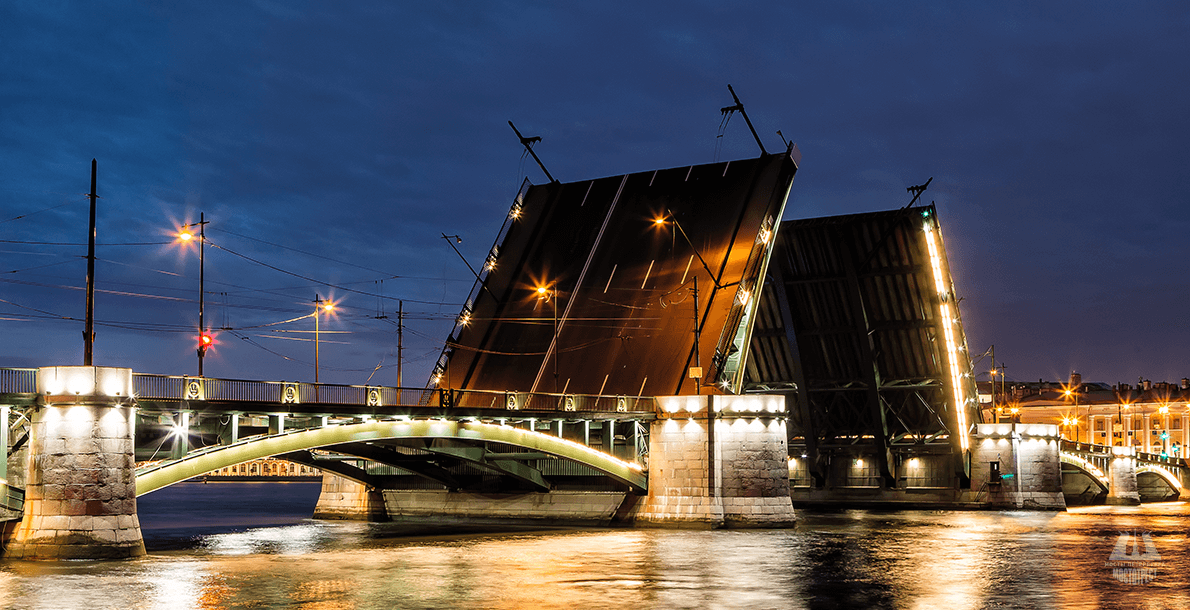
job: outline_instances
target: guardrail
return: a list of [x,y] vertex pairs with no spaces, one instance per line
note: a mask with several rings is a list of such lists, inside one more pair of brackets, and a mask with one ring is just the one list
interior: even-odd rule
[[[1097,457],[1110,456],[1114,453],[1112,446],[1081,442],[1063,439],[1060,443],[1060,450],[1069,452],[1090,454]],[[1181,457],[1164,455],[1136,450],[1133,457],[1138,461],[1143,462],[1173,466],[1186,466],[1186,460]]]
[[[538,393],[354,385],[318,384],[305,382],[261,381],[147,374],[133,374],[134,395],[141,401],[176,401],[344,405],[357,406],[397,406],[475,409],[494,409],[510,411],[569,411],[619,413],[654,413],[657,407],[653,397]],[[36,369],[18,369],[0,368],[0,394],[36,393]]]
[[31,394],[36,392],[36,375],[37,369],[27,368],[0,368],[0,394],[20,394],[24,393]]
[[25,496],[24,490],[18,488],[12,487],[6,483],[0,483],[0,508],[16,512],[23,512]]

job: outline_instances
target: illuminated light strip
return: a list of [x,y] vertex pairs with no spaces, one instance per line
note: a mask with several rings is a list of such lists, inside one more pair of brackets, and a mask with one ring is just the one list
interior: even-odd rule
[[1086,460],[1076,455],[1066,452],[1061,452],[1061,457],[1079,465],[1086,469],[1089,472],[1102,480],[1106,480],[1107,476],[1097,467]]
[[958,415],[960,447],[965,451],[969,449],[969,441],[967,435],[967,424],[965,414],[966,401],[961,384],[961,374],[958,367],[957,350],[952,326],[956,323],[956,319],[952,317],[949,304],[945,299],[948,292],[945,288],[946,284],[943,279],[941,268],[941,263],[932,227],[927,223],[924,228],[927,238],[927,243],[936,289],[943,300],[940,307],[940,312],[943,323],[944,336],[948,357],[956,410]]
[[1137,467],[1136,474],[1149,473],[1156,474],[1164,479],[1176,490],[1180,492],[1182,486],[1176,475],[1169,471],[1163,468],[1149,464],[1142,464]]

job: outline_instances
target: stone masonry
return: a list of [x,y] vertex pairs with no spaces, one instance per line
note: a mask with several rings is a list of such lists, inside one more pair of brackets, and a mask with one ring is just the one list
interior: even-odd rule
[[[784,414],[783,397],[774,396],[682,396],[658,398],[663,415],[651,425],[649,459],[649,492],[634,512],[635,523],[681,527],[780,527],[792,525],[795,519],[789,494],[786,425],[779,416]],[[717,401],[713,444],[709,442],[706,416],[708,400]]]
[[[985,500],[987,505],[1001,508],[1043,510],[1065,510],[1066,506],[1062,490],[1062,485],[1058,427],[1054,425],[1034,424],[979,424],[971,446],[971,481],[977,500]],[[989,480],[990,462],[999,462],[1001,474],[1009,475],[998,484]]]
[[1137,505],[1141,503],[1137,482],[1135,452],[1131,447],[1113,447],[1113,458],[1108,466],[1109,491],[1106,500],[1107,505]]
[[324,472],[321,492],[313,516],[317,519],[340,520],[353,520],[379,522],[389,520],[382,492],[370,488],[363,484],[329,472]]
[[[103,369],[88,367],[50,367],[39,370],[39,392],[48,403],[37,409],[31,421],[30,449],[26,459],[25,514],[4,549],[4,557],[24,559],[86,559],[131,557],[146,554],[137,517],[133,446],[132,407],[128,405],[132,372],[126,369]],[[54,378],[83,378],[81,389],[52,386]],[[50,381],[51,389],[43,391],[42,379]]]

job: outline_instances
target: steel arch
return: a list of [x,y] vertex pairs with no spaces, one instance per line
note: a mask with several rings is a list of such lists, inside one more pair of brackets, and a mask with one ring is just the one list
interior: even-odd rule
[[647,491],[647,475],[635,465],[578,443],[553,436],[506,426],[466,421],[438,420],[417,420],[413,421],[374,421],[357,424],[337,425],[270,436],[248,438],[238,443],[193,453],[181,459],[138,470],[136,478],[136,495],[140,496],[202,474],[251,460],[345,443],[408,438],[440,438],[497,442],[539,451],[587,465],[636,490]]

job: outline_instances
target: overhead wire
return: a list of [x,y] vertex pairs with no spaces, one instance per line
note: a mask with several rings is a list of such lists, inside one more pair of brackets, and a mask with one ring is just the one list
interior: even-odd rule
[[0,224],[2,224],[25,218],[37,214],[59,208],[75,203],[80,203],[82,199],[76,200],[68,200],[55,206],[23,214],[10,218],[4,220],[0,220]]

